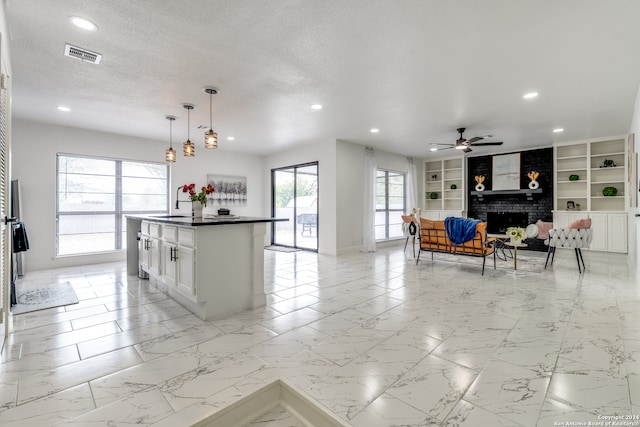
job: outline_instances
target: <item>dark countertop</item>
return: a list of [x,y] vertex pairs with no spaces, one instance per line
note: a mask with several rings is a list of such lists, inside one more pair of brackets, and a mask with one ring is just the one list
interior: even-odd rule
[[149,221],[187,226],[204,226],[215,225],[253,223],[278,222],[288,221],[288,218],[267,218],[255,217],[235,216],[231,215],[227,216],[222,216],[206,215],[202,218],[192,218],[191,215],[126,215],[126,217]]

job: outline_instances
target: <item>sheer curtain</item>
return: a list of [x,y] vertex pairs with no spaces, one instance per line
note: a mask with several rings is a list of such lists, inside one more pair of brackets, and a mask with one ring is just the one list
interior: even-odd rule
[[417,199],[417,185],[417,174],[415,162],[412,158],[407,158],[407,174],[406,197],[406,213],[409,214],[413,208],[418,208]]
[[377,165],[374,152],[371,147],[365,148],[364,165],[364,204],[363,227],[363,239],[361,252],[376,252],[375,233],[376,194]]

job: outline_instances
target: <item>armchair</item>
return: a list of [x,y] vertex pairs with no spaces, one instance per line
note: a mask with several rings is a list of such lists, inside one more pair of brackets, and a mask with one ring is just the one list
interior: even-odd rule
[[581,251],[582,248],[588,248],[592,241],[593,233],[591,228],[561,228],[559,229],[553,229],[549,230],[549,238],[545,242],[548,246],[548,252],[545,264],[545,270],[549,261],[549,257],[551,254],[551,265],[553,265],[556,247],[573,248],[575,251],[579,272],[581,273],[585,270],[585,266]]

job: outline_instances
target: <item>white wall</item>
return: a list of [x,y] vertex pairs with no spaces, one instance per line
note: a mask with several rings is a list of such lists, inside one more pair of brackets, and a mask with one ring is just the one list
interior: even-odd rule
[[[124,259],[124,253],[60,257],[55,256],[56,153],[64,153],[148,161],[163,162],[166,143],[145,139],[19,120],[14,120],[12,132],[12,179],[20,180],[22,220],[26,224],[31,249],[23,254],[26,271],[113,261]],[[208,173],[247,176],[248,196],[248,206],[234,211],[242,215],[265,216],[263,194],[261,186],[264,174],[262,157],[201,148],[195,158],[188,159],[179,155],[176,163],[172,165],[172,190],[185,183],[194,182],[198,185],[204,184]],[[190,212],[187,205],[183,204],[180,213]],[[175,189],[172,193],[171,207],[175,206]]]
[[336,234],[337,230],[336,219],[336,141],[327,141],[289,150],[273,155],[267,156],[265,160],[263,189],[264,199],[264,208],[266,213],[270,213],[271,180],[270,175],[272,169],[318,161],[318,168],[319,182],[318,186],[319,194],[319,220],[318,229],[319,253],[336,255]]
[[[640,214],[640,210],[636,207],[631,207],[629,211],[628,232],[628,247],[629,259],[638,266],[640,266],[640,262],[638,262],[640,253],[640,217],[636,217],[635,214]],[[640,86],[637,91],[631,126],[628,133],[634,133],[635,139],[635,145],[634,149],[636,153],[640,153]],[[639,172],[636,176],[640,176]],[[640,198],[640,194],[636,195]]]
[[[362,223],[353,218],[362,218],[364,214],[364,202],[363,198],[364,188],[364,146],[344,141],[337,140],[337,167],[336,171],[337,183],[337,192],[336,197],[338,209],[337,220],[337,252],[342,253],[357,250],[361,247],[363,235]],[[407,158],[404,156],[376,149],[375,155],[378,168],[401,172],[407,172]],[[418,208],[422,205],[420,195],[423,191],[423,161],[415,158],[417,173],[417,188]]]

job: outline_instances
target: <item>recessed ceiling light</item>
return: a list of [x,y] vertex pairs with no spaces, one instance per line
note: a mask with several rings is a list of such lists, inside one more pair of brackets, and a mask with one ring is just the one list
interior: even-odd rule
[[553,129],[554,134],[555,133],[559,133],[564,131],[564,129],[562,128],[555,128],[557,129]]
[[62,106],[57,106],[57,109],[60,111],[66,112],[70,112],[72,110],[68,107]]
[[536,92],[531,92],[526,94],[522,97],[525,99],[530,99],[534,98],[538,96],[538,93]]
[[316,110],[320,110],[324,107],[322,105],[318,104],[313,104],[312,106],[311,104],[311,109]]
[[231,141],[235,140],[235,137],[231,136],[230,136],[226,138],[228,139],[227,140]]
[[436,147],[432,147],[431,146],[430,151],[435,152],[433,151],[438,151],[438,148]]
[[374,133],[379,133],[379,129],[375,128],[373,128],[369,130],[371,131],[369,132]]
[[73,24],[82,29],[90,31],[94,31],[98,28],[97,27],[94,23],[86,19],[78,17],[71,17],[70,20]]

